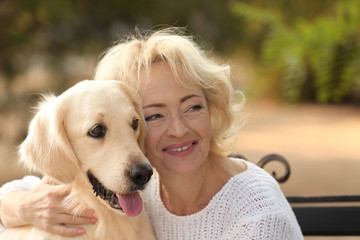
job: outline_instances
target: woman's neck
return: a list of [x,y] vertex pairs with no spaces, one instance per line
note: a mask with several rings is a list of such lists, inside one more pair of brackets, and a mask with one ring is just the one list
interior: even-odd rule
[[176,215],[181,215],[181,216],[193,214],[205,208],[217,192],[221,190],[221,189],[232,176],[231,169],[228,169],[228,164],[224,163],[227,159],[221,156],[214,157],[209,157],[205,163],[199,167],[198,171],[186,174],[165,173],[159,172],[160,178],[160,192],[162,200],[166,208],[172,213]]

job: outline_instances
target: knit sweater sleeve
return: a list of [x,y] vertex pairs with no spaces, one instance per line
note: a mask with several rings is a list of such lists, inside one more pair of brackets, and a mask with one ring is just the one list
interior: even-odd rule
[[221,240],[248,239],[260,239],[293,240],[302,240],[304,239],[298,226],[296,220],[292,219],[291,218],[288,213],[282,212],[276,212],[267,214],[261,217],[258,216],[253,218],[247,219],[240,219],[233,224],[223,236]]
[[[295,216],[290,206],[276,181],[262,169],[248,163],[250,169],[249,174],[246,179],[242,179],[237,186],[237,189],[233,189],[232,192],[237,192],[239,197],[242,195],[243,204],[234,204],[232,208],[234,219],[224,234],[221,239],[225,240],[236,239],[267,239],[286,240],[290,239],[295,240],[302,240],[304,239]],[[240,185],[242,190],[238,191]]]
[[[24,178],[16,180],[14,180],[4,184],[0,189],[0,203],[7,193],[14,191],[29,190],[30,190],[34,188],[39,184],[41,180],[38,177],[34,176],[25,176]],[[5,230],[5,229],[0,223],[0,233]]]

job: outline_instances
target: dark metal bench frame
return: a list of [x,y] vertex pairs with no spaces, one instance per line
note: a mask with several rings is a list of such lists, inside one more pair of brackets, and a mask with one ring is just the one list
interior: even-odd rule
[[[360,236],[360,195],[352,195],[348,196],[286,196],[293,209],[304,236]],[[287,160],[279,154],[270,154],[260,159],[257,165],[263,168],[264,166],[273,161],[281,163],[285,169],[285,174],[281,176],[277,176],[276,172],[272,172],[273,177],[280,183],[286,182],[290,176],[290,166]],[[245,158],[240,155],[231,155],[234,157]]]
[[[292,204],[292,207],[304,235],[321,236],[360,236],[360,196],[354,196],[330,196],[296,197],[287,197],[288,201]],[[323,206],[319,206],[319,204],[337,204],[335,205]],[[295,206],[298,204],[306,204],[303,206]],[[351,205],[351,204],[359,203],[356,205]]]

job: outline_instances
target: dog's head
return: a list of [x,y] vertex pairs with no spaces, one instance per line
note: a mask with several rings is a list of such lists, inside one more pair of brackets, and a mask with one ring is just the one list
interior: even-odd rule
[[57,97],[52,96],[48,97],[39,105],[39,109],[30,125],[28,135],[20,147],[20,160],[28,166],[54,178],[61,182],[66,183],[72,182],[76,177],[86,177],[91,185],[96,195],[101,197],[110,208],[123,209],[127,215],[137,215],[142,208],[141,199],[137,191],[143,189],[152,175],[152,171],[148,161],[142,152],[145,133],[145,124],[142,114],[140,101],[137,94],[130,88],[118,81],[103,81],[87,80],[79,83]]

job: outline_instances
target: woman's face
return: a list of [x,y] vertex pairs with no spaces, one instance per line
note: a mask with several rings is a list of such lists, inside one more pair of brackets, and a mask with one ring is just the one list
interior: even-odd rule
[[140,90],[143,103],[144,116],[148,126],[148,134],[146,138],[145,145],[146,155],[149,159],[151,163],[159,172],[163,172],[184,174],[194,172],[205,162],[209,154],[210,140],[210,116],[206,100],[202,89],[189,79],[183,76],[179,76],[188,88],[184,88],[181,84],[177,82],[169,66],[165,63],[156,63],[151,67],[151,71],[148,75],[144,73],[141,76],[141,83]]

